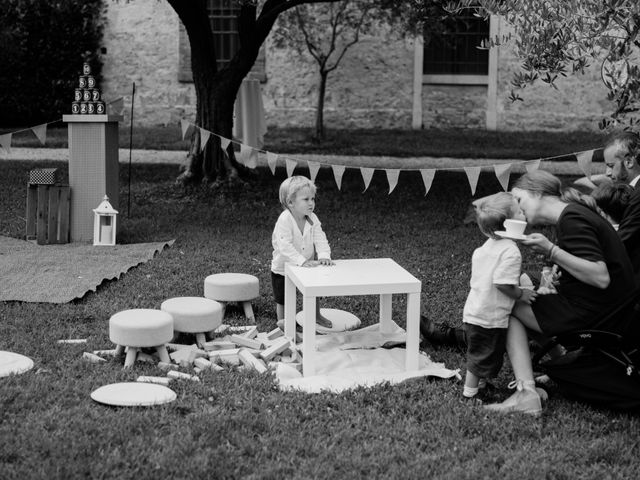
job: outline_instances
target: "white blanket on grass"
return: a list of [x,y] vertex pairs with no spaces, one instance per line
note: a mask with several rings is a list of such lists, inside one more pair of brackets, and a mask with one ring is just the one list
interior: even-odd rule
[[396,330],[391,334],[380,334],[378,325],[372,325],[358,330],[331,334],[316,337],[316,375],[304,377],[294,368],[284,363],[277,364],[276,377],[281,390],[295,390],[316,393],[324,391],[338,392],[359,387],[367,387],[386,382],[395,384],[414,377],[436,376],[442,378],[460,377],[459,370],[448,369],[441,363],[435,363],[422,351],[419,357],[419,369],[411,371],[405,371],[406,348],[381,348],[384,344],[404,342],[405,331],[396,325]]

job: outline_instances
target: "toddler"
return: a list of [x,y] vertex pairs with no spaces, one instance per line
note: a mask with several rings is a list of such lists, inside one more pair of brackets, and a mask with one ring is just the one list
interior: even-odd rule
[[523,301],[530,304],[536,293],[530,288],[519,288],[522,260],[521,253],[513,240],[496,236],[494,232],[503,229],[503,222],[509,218],[524,219],[513,197],[508,193],[500,193],[486,198],[476,203],[476,221],[482,233],[488,237],[485,243],[474,251],[472,258],[470,289],[463,311],[463,320],[467,345],[466,374],[463,394],[464,398],[475,398],[481,385],[486,383],[486,379],[496,377],[502,367],[506,344],[506,337],[509,317],[516,301]]
[[[278,324],[282,328],[284,316],[284,267],[287,262],[298,266],[313,267],[320,265],[332,265],[330,246],[318,218],[313,212],[315,205],[316,186],[311,180],[303,176],[292,176],[283,181],[279,190],[279,198],[284,210],[280,215],[276,223],[272,236],[273,256],[271,264],[271,274]],[[332,328],[331,322],[321,315],[317,304],[316,318],[317,324],[327,328]]]

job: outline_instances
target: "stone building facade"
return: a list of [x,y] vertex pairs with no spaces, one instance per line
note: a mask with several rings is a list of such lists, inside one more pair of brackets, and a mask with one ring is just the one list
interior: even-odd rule
[[[423,45],[421,39],[389,39],[383,36],[366,36],[347,53],[340,67],[329,76],[325,104],[325,125],[330,128],[485,128],[495,130],[597,130],[597,122],[610,108],[606,99],[607,90],[601,80],[597,66],[593,66],[585,74],[559,79],[557,90],[542,84],[527,88],[521,94],[525,102],[511,103],[508,99],[511,77],[520,66],[511,46],[507,45],[489,50],[488,74],[476,83],[458,83],[456,78],[434,81],[423,73]],[[194,119],[196,95],[185,71],[188,46],[177,15],[165,1],[137,0],[133,2],[108,2],[107,24],[104,31],[103,82],[102,89],[107,100],[123,96],[130,101],[132,82],[136,84],[136,117],[138,125],[154,125],[178,123],[181,118]],[[318,79],[315,63],[288,50],[277,49],[268,38],[261,61],[261,85],[267,126],[314,126]],[[504,33],[508,27],[496,16],[490,21],[491,35]]]

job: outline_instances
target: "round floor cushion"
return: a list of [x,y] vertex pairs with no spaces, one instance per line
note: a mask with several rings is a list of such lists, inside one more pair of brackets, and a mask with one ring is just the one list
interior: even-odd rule
[[223,312],[223,308],[221,304],[216,301],[207,298],[199,297],[176,297],[164,301],[161,305],[161,310],[170,313],[173,318],[173,325],[174,331],[190,333],[195,333],[208,332],[216,329],[222,324]]
[[226,302],[242,302],[251,300],[259,296],[259,282],[258,278],[252,275],[239,273],[221,273],[211,275],[206,278],[204,284],[204,297],[214,300]]
[[110,318],[109,325],[110,340],[117,345],[133,347],[154,347],[159,346],[171,341],[173,337],[173,320],[172,315],[162,310],[150,309],[131,309],[116,313]]
[[33,360],[23,355],[6,351],[0,351],[0,377],[5,377],[13,374],[17,375],[25,372],[33,368],[34,364]]
[[[332,328],[327,328],[320,325],[316,324],[316,331],[320,333],[341,332],[354,329],[360,326],[361,322],[358,317],[351,313],[343,310],[337,309],[321,308],[320,313],[332,323]],[[296,320],[299,325],[303,326],[303,311],[299,311],[296,316]]]

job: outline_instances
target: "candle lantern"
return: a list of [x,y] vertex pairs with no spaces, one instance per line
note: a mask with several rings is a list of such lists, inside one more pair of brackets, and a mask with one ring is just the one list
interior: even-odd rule
[[111,205],[106,194],[97,209],[93,209],[94,215],[94,236],[93,245],[115,245],[116,241],[116,216],[118,213]]

